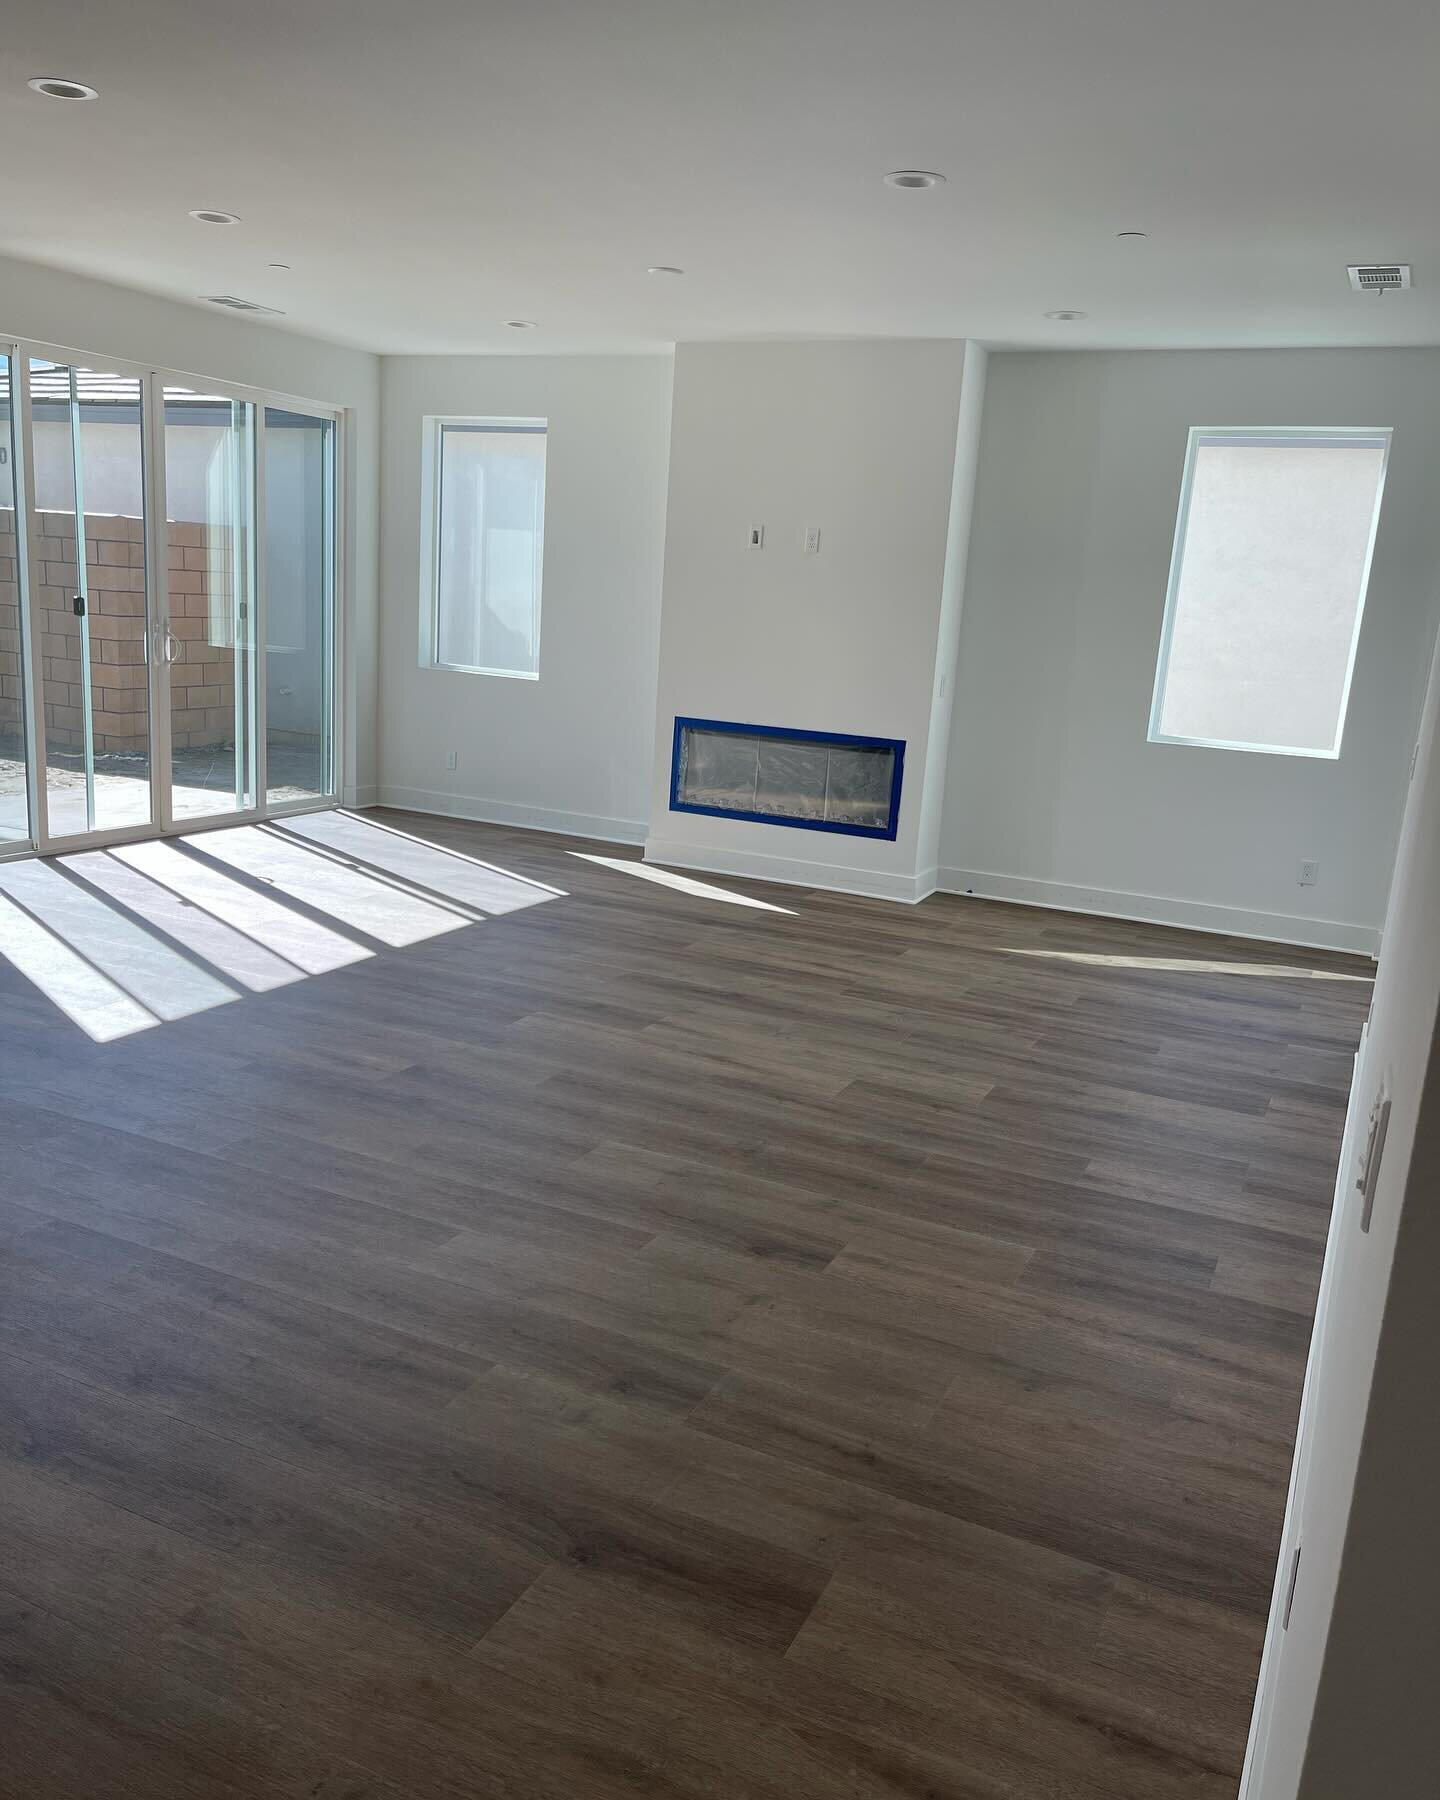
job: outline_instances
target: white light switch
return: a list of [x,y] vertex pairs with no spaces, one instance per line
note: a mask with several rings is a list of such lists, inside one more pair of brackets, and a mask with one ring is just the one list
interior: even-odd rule
[[755,525],[750,528],[748,540],[749,546],[753,548],[762,548],[764,541],[764,525]]

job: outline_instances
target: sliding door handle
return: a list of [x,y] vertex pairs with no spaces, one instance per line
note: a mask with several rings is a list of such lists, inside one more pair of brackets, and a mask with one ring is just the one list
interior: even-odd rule
[[165,663],[172,665],[182,659],[183,652],[183,643],[167,626],[163,633],[164,641],[163,651]]

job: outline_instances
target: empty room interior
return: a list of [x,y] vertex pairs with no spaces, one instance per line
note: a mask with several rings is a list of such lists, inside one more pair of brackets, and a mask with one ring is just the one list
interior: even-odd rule
[[1436,1800],[1440,1787],[1440,255],[1440,12],[1421,1],[731,0],[12,1],[0,39],[0,1582],[0,1800]]

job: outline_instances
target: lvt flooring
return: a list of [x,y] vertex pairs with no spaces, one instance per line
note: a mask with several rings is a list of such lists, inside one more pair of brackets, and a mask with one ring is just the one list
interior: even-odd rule
[[377,817],[564,891],[562,897],[110,1044],[96,1044],[0,962],[0,1790],[16,1800],[662,1800],[1233,1800],[1247,1730],[1351,1063],[1370,992],[1364,963],[945,896],[915,907],[717,880],[792,912],[747,910],[574,857],[575,841],[432,819]]

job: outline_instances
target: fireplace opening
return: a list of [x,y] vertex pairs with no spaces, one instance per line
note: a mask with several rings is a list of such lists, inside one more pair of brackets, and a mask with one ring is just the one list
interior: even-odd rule
[[905,745],[902,740],[676,717],[672,765],[671,810],[894,840],[897,831]]

